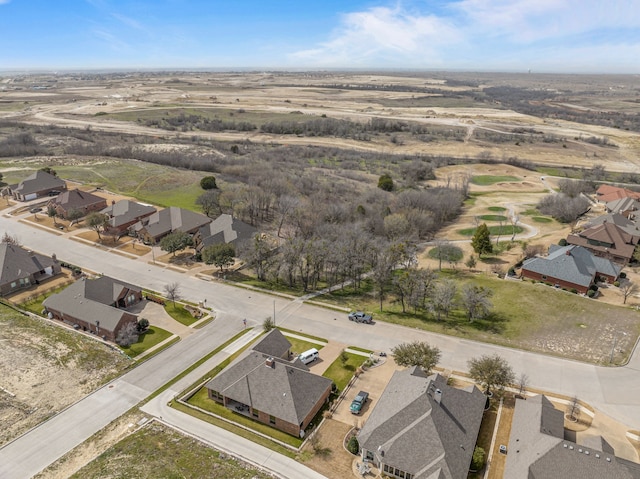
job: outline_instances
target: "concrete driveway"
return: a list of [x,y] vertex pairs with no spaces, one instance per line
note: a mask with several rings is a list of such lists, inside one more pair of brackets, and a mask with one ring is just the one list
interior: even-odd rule
[[151,301],[144,300],[127,310],[133,313],[138,314],[140,318],[144,318],[148,320],[152,326],[157,326],[183,338],[187,337],[195,332],[193,328],[184,325],[178,322],[168,315],[163,306]]

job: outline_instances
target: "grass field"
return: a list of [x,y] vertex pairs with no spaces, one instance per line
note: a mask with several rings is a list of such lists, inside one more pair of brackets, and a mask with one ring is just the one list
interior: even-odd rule
[[522,180],[514,176],[504,175],[478,175],[471,178],[471,183],[481,186],[487,186],[502,182],[518,182]]
[[537,216],[533,216],[531,219],[535,222],[540,223],[549,223],[553,222],[553,219],[548,217]]
[[489,211],[496,212],[502,212],[507,210],[507,208],[498,206],[491,206],[487,208]]
[[175,305],[170,301],[166,301],[164,308],[165,310],[173,319],[186,326],[189,326],[199,320],[194,317],[185,309],[184,305],[177,303]]
[[139,341],[127,348],[122,346],[121,348],[129,357],[133,358],[139,355],[173,335],[170,332],[155,326],[151,326],[146,333],[139,336]]
[[486,221],[505,221],[509,218],[503,215],[491,214],[486,214],[488,215],[483,215],[479,216],[480,219]]
[[[472,275],[460,270],[441,273],[441,277],[448,277],[456,281],[459,289],[467,283],[488,288],[493,292],[491,299],[493,306],[492,314],[488,318],[470,322],[462,309],[453,310],[448,317],[439,322],[429,312],[410,312],[402,313],[400,304],[392,297],[388,297],[380,313],[378,299],[368,294],[329,294],[322,297],[323,301],[349,307],[356,304],[362,309],[375,311],[375,319],[445,334],[602,364],[607,364],[616,330],[627,332],[627,336],[618,336],[619,352],[613,360],[618,363],[629,354],[640,331],[640,324],[637,320],[637,312],[633,309],[613,306],[540,284],[515,280],[507,281],[486,275]],[[601,319],[616,317],[615,324]]]
[[210,477],[244,479],[270,479],[272,476],[205,445],[199,441],[154,422],[123,439],[73,475],[72,479],[86,479],[107,477],[118,478],[201,478]]
[[287,336],[286,338],[291,344],[290,350],[293,354],[297,355],[308,350],[312,348],[319,350],[324,346],[316,343],[302,340],[293,337]]
[[[514,226],[510,225],[498,225],[488,226],[491,235],[506,235],[513,234],[515,229],[516,234],[520,233],[524,231],[522,227],[518,226]],[[465,229],[458,230],[458,233],[464,236],[472,236],[475,234],[476,228],[467,228]]]
[[340,391],[343,391],[353,376],[357,368],[363,364],[366,359],[362,356],[346,352],[347,360],[344,365],[339,357],[333,362],[322,376],[332,379]]

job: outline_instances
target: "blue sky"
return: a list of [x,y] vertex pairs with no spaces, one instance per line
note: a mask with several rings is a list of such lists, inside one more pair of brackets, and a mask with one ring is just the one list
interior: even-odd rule
[[378,68],[441,69],[558,72],[640,73],[640,0],[628,0],[264,0],[0,0],[0,70],[34,69],[169,68]]

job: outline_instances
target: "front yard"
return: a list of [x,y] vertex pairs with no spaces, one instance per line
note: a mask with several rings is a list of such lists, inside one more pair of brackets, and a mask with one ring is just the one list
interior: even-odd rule
[[128,357],[134,358],[155,346],[173,335],[170,332],[155,326],[150,326],[146,332],[139,335],[139,338],[137,342],[128,347],[119,347]]

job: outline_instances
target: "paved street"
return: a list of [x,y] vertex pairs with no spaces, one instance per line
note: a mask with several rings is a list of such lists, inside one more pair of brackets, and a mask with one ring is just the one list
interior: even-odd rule
[[[45,254],[57,253],[58,258],[147,288],[162,291],[165,284],[176,281],[180,284],[183,297],[193,301],[204,300],[218,313],[216,320],[107,386],[89,396],[0,450],[0,477],[8,479],[30,477],[100,429],[230,337],[242,328],[242,319],[246,318],[250,326],[261,324],[265,317],[272,315],[275,301],[277,325],[348,344],[386,351],[398,343],[409,340],[425,340],[438,346],[442,352],[441,366],[465,372],[467,359],[478,355],[496,352],[509,360],[518,376],[522,371],[529,375],[529,386],[577,397],[636,430],[640,425],[640,361],[637,350],[628,366],[620,368],[606,368],[419,331],[379,322],[374,325],[358,324],[347,320],[344,314],[215,282],[204,281],[170,270],[99,250],[93,247],[67,240],[0,215],[0,236],[6,231],[17,236],[24,246]],[[254,449],[254,457],[245,456],[253,462],[265,464],[287,477],[310,477],[309,473],[288,475],[290,464],[277,454],[220,436],[203,425],[194,425],[192,420],[162,409],[161,403],[156,400],[148,405],[149,411],[161,414],[163,418],[222,448],[242,449],[242,454],[249,454],[244,448]]]

